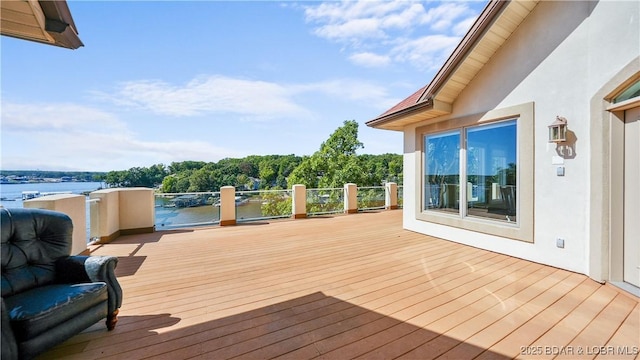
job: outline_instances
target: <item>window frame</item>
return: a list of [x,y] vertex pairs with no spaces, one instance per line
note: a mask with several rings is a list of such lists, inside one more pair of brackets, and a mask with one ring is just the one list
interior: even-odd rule
[[[448,119],[416,128],[416,149],[419,153],[416,157],[416,193],[417,197],[415,213],[417,220],[430,222],[477,232],[533,243],[534,214],[534,102],[522,104],[488,111],[484,113]],[[458,213],[450,213],[429,210],[424,208],[425,190],[425,163],[426,157],[425,136],[455,130],[459,130],[464,141],[466,128],[494,123],[507,120],[515,120],[517,129],[516,142],[517,186],[518,190],[516,197],[517,221],[512,223],[472,216],[467,216],[467,207],[466,191],[460,191],[460,208]],[[460,167],[466,175],[466,145],[461,144],[460,155],[461,162]]]

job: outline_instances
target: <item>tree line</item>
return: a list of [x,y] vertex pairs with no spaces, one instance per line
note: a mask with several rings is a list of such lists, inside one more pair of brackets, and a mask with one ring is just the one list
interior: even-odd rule
[[331,134],[329,138],[321,144],[320,149],[310,156],[282,155],[254,155],[243,158],[228,158],[215,162],[192,161],[174,162],[169,165],[159,164],[148,167],[135,167],[128,170],[108,172],[103,179],[110,187],[159,187],[160,191],[167,193],[198,192],[217,192],[223,186],[233,186],[240,190],[249,190],[286,189],[295,184],[303,184],[310,188],[332,188],[341,187],[346,183],[355,183],[359,186],[378,186],[387,180],[402,184],[402,156],[397,154],[367,155],[359,155],[355,152],[364,147],[357,137],[358,123],[353,120],[348,120]]

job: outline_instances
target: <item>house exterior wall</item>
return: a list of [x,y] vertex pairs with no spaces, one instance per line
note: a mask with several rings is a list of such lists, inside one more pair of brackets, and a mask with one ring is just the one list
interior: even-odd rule
[[[592,230],[591,221],[605,221],[599,214],[596,218],[591,214],[593,201],[602,202],[602,198],[594,198],[591,188],[603,188],[590,182],[600,177],[593,175],[592,151],[602,151],[591,147],[592,115],[591,103],[594,95],[623,68],[637,59],[640,52],[640,3],[624,1],[579,2],[575,1],[541,1],[518,29],[457,98],[451,114],[434,120],[443,121],[526,103],[534,102],[534,164],[519,163],[519,166],[534,166],[534,242],[529,243],[441,225],[415,219],[422,186],[419,182],[421,149],[416,147],[416,139],[422,135],[415,130],[434,121],[415,124],[404,129],[404,190],[414,189],[416,196],[404,196],[404,225],[407,229],[590,275],[597,280],[604,280],[598,266],[589,263],[602,257],[589,254],[593,245],[591,237],[603,233]],[[568,128],[575,137],[575,155],[564,159],[565,176],[556,176],[557,165],[552,165],[552,159],[556,152],[556,145],[547,142],[548,127],[558,115],[568,119]],[[564,238],[565,248],[556,248],[556,238]]]

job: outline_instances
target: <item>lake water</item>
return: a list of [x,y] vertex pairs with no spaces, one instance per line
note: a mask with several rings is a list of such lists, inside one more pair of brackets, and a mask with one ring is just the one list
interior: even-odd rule
[[[168,199],[156,198],[155,217],[156,230],[164,230],[184,226],[204,224],[213,224],[219,222],[219,207],[208,205],[196,207],[177,208],[175,207],[166,207]],[[23,208],[22,191],[39,191],[40,193],[51,192],[70,192],[74,194],[81,194],[97,190],[105,187],[105,183],[95,182],[61,182],[57,183],[37,183],[15,184],[0,184],[0,197],[2,198],[0,205],[6,208]],[[261,201],[255,202],[249,202],[237,207],[237,215],[238,221],[250,218],[259,218],[261,215]],[[89,213],[89,208],[87,205],[87,222],[90,218]]]
[[[82,194],[100,189],[104,187],[104,183],[98,182],[60,182],[58,183],[37,183],[15,184],[0,184],[0,206],[7,208],[23,208],[22,192],[27,191],[37,191],[41,193],[54,192],[69,192],[73,194]],[[90,234],[90,224],[89,207],[87,206],[86,214],[87,224],[86,223],[87,234]]]
[[15,184],[0,184],[0,198],[2,198],[0,205],[7,208],[22,208],[22,192],[27,191],[39,191],[40,193],[51,192],[70,192],[74,194],[80,194],[97,190],[104,187],[104,183],[98,182],[59,182],[57,183],[37,183]]
[[[215,206],[209,205],[179,208],[175,207],[165,207],[161,198],[156,198],[155,219],[156,230],[161,230],[184,226],[214,224],[219,222],[220,216],[220,208]],[[253,219],[262,217],[262,205],[260,201],[253,202],[249,202],[236,207],[236,213],[237,221],[241,221],[245,219]]]

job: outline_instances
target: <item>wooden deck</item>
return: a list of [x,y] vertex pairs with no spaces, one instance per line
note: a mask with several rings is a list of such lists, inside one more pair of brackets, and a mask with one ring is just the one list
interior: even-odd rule
[[297,220],[249,223],[232,227],[201,228],[122,237],[96,249],[94,253],[120,256],[117,272],[125,295],[116,329],[108,333],[101,322],[41,357],[54,359],[272,359],[384,359],[553,358],[556,354],[577,358],[637,358],[640,345],[640,300],[609,285],[603,286],[582,275],[406,231],[401,228],[402,211],[383,212]]

